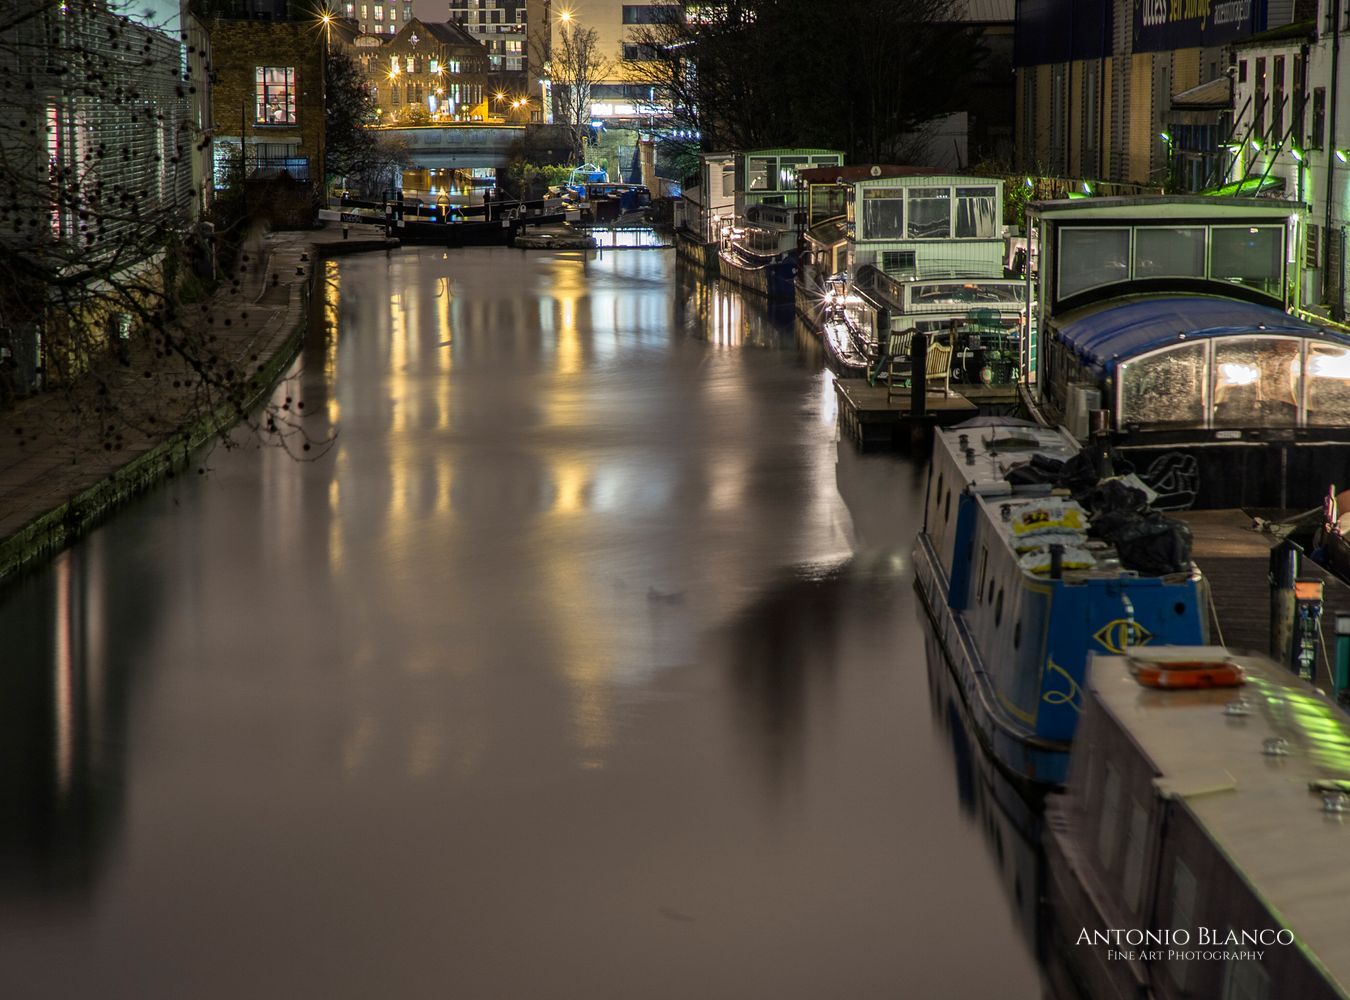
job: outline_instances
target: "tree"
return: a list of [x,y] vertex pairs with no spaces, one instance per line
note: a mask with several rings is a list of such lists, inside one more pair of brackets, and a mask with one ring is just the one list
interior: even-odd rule
[[[636,28],[631,37],[650,57],[633,65],[643,84],[657,91],[672,112],[674,130],[698,134],[702,148],[752,149],[773,146],[816,146],[841,149],[854,161],[887,161],[904,153],[909,133],[933,118],[962,107],[965,83],[981,53],[954,0],[836,0],[825,7],[814,0],[730,0],[697,8],[697,17],[670,16],[657,23]],[[784,72],[784,67],[819,67],[817,72]]]
[[376,102],[369,83],[359,64],[341,49],[331,48],[326,61],[325,121],[328,174],[333,177],[345,177],[357,170],[360,164],[370,157],[375,145],[375,136],[368,127],[376,122]]
[[572,163],[579,164],[584,159],[585,139],[591,116],[592,95],[595,84],[609,76],[614,64],[599,51],[597,31],[568,22],[562,24],[547,62],[555,94],[557,117],[570,131]]
[[[202,49],[124,15],[103,0],[11,0],[0,12],[0,249],[0,347],[7,349],[7,380],[22,392],[41,390],[61,394],[69,405],[60,427],[62,440],[73,444],[95,434],[102,451],[117,452],[137,435],[156,437],[228,413],[256,428],[285,430],[289,422],[275,411],[252,412],[262,359],[226,352],[222,327],[245,323],[239,296],[217,317],[211,304],[198,304],[215,283],[211,241],[194,217],[209,192],[193,189],[194,151],[210,165],[209,138],[193,124],[198,80],[210,72]],[[41,427],[22,426],[21,440],[36,440]]]

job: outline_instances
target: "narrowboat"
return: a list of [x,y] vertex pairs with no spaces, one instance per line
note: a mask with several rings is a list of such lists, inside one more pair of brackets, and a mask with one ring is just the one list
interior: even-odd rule
[[[1319,1000],[1350,997],[1350,941],[1343,931],[1350,881],[1345,859],[1350,828],[1350,718],[1321,692],[1265,656],[1236,655],[1223,647],[1159,650],[1143,647],[1122,655],[1094,655],[1082,699],[1082,716],[1065,790],[1047,801],[1044,833],[1048,902],[1059,916],[1051,947],[1068,958],[1087,994],[1095,998],[1295,997]],[[1245,681],[1240,687],[1157,689],[1138,682],[1170,657],[1240,669]]]
[[1211,509],[1251,507],[1307,509],[1316,505],[1330,484],[1350,481],[1350,337],[1298,309],[1307,209],[1291,201],[1170,196],[1046,202],[1027,207],[1041,252],[1035,299],[1039,312],[1025,362],[1037,406],[1046,424],[1064,424],[1081,440],[1094,430],[1107,432],[1119,457],[1160,494],[1166,507]]
[[1072,737],[1082,708],[1082,686],[1089,651],[1118,652],[1138,646],[1201,643],[1207,633],[1207,584],[1190,559],[1186,528],[1148,508],[1149,493],[1133,478],[1098,479],[1100,456],[1084,451],[1067,432],[1012,418],[982,417],[935,433],[924,521],[914,552],[915,585],[935,629],[938,644],[966,702],[977,735],[995,762],[1028,791],[1064,782]]

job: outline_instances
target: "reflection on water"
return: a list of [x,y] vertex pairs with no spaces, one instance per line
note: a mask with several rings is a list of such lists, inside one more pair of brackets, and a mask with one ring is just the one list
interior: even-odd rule
[[915,611],[924,637],[932,713],[935,726],[947,736],[962,813],[982,831],[1014,920],[1028,951],[1042,965],[1044,1000],[1084,1000],[1063,958],[1049,947],[1051,936],[1048,924],[1055,916],[1045,910],[1045,857],[1041,846],[1042,803],[1025,798],[998,769],[979,741],[931,620],[920,604]]
[[963,819],[952,777],[936,756],[906,558],[918,521],[922,471],[897,458],[857,455],[836,441],[830,375],[798,353],[792,326],[721,286],[691,287],[665,252],[537,255],[487,248],[357,257],[326,269],[328,331],[313,334],[284,394],[304,403],[312,437],[337,437],[313,462],[250,446],[210,456],[211,475],[167,482],[2,599],[0,629],[7,638],[0,818],[0,932],[7,995],[167,997],[846,997],[1032,995],[1038,978],[1002,898],[981,834]]

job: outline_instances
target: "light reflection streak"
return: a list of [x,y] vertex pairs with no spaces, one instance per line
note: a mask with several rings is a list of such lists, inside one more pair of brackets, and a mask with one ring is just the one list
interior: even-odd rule
[[71,595],[71,558],[68,553],[59,557],[55,567],[56,585],[56,602],[54,648],[54,723],[55,729],[54,752],[55,779],[60,796],[65,799],[70,790],[73,766],[73,663],[71,643],[72,622]]

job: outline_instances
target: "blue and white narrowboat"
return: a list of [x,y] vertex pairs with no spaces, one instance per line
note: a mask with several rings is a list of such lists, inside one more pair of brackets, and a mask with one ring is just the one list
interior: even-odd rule
[[[1168,532],[1185,530],[1146,508],[1148,493],[1135,480],[1106,480],[1072,500],[1048,475],[1076,469],[1080,484],[1091,464],[1069,433],[1010,418],[984,417],[936,433],[924,520],[914,555],[916,585],[943,654],[961,690],[979,738],[999,766],[1025,785],[1060,785],[1065,780],[1070,745],[1083,705],[1084,670],[1091,651],[1118,653],[1137,646],[1202,643],[1207,633],[1207,594],[1205,580],[1190,561],[1188,543],[1161,562],[1140,559],[1137,540],[1151,532],[1165,543]],[[1109,494],[1130,501],[1104,514],[1097,500]],[[1131,523],[1128,550],[1121,524]]]

